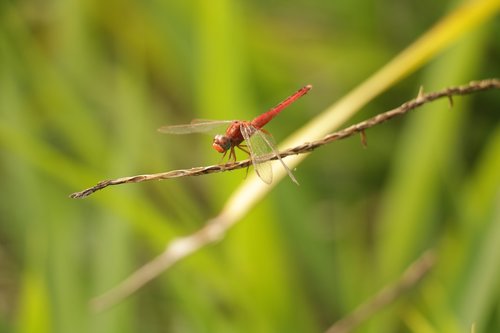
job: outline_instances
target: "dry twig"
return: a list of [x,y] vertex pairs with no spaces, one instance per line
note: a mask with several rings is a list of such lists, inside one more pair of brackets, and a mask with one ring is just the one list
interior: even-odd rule
[[404,293],[414,287],[418,282],[422,280],[429,271],[434,266],[436,259],[433,251],[427,251],[407,268],[396,282],[383,288],[380,292],[357,308],[351,313],[335,323],[325,333],[345,333],[350,332],[363,322],[385,307],[392,303]]
[[[102,311],[119,302],[129,296],[177,262],[205,246],[220,240],[231,226],[236,223],[239,214],[230,209],[235,202],[230,201],[228,210],[224,209],[220,215],[206,222],[205,226],[192,234],[184,237],[179,237],[170,242],[164,251],[154,259],[136,271],[122,282],[107,292],[91,300],[91,307],[96,311]],[[489,79],[470,83],[463,86],[447,88],[441,91],[425,94],[420,92],[416,99],[410,101],[393,110],[386,112],[315,141],[302,144],[293,148],[280,152],[281,157],[309,152],[325,144],[352,136],[353,134],[360,133],[363,142],[366,129],[413,110],[422,105],[440,98],[447,97],[452,103],[452,96],[469,94],[490,89],[500,89],[500,79]],[[377,309],[389,303],[403,291],[417,282],[426,271],[425,267],[432,265],[432,260],[427,256],[410,268],[404,273],[399,282],[385,290],[375,297],[371,305],[362,306],[352,314],[355,316],[338,323],[331,328],[356,325],[365,319]],[[107,186],[121,184],[199,175],[218,172],[233,170],[249,166],[251,162],[246,160],[227,165],[216,165],[185,170],[178,170],[162,173],[146,175],[141,175],[104,181],[91,188],[72,194],[71,198],[83,198]]]
[[[416,98],[403,104],[397,108],[378,115],[367,120],[351,126],[340,131],[330,134],[319,140],[304,143],[298,146],[283,151],[279,154],[281,158],[310,152],[319,147],[335,141],[347,138],[361,132],[363,144],[366,144],[365,130],[393,118],[404,114],[434,100],[445,97],[449,99],[451,105],[453,105],[452,97],[458,95],[464,95],[491,89],[500,89],[500,80],[496,79],[487,79],[489,80],[473,81],[466,85],[447,88],[440,91],[423,94],[421,90]],[[146,181],[167,179],[191,176],[196,176],[233,170],[248,167],[252,162],[248,159],[230,164],[224,164],[169,171],[161,173],[137,175],[102,181],[90,188],[71,194],[69,198],[83,198],[88,196],[99,190],[112,185],[117,185],[129,183],[137,183]],[[278,159],[278,156],[269,156],[268,159],[263,159],[262,161]]]

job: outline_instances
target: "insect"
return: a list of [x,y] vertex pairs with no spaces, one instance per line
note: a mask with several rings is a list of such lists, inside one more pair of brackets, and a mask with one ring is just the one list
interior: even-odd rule
[[297,184],[299,184],[290,170],[281,158],[272,135],[262,128],[275,117],[284,109],[308,92],[313,87],[310,85],[303,87],[274,107],[258,116],[251,121],[235,120],[205,120],[195,119],[189,124],[180,125],[164,126],[157,130],[163,133],[176,134],[185,134],[207,132],[215,129],[223,125],[228,125],[224,134],[217,134],[213,140],[212,147],[217,151],[226,155],[229,151],[229,161],[236,161],[235,146],[249,155],[255,170],[260,179],[268,184],[272,183],[273,176],[271,163],[268,159],[270,154],[276,156],[283,166],[292,180]]

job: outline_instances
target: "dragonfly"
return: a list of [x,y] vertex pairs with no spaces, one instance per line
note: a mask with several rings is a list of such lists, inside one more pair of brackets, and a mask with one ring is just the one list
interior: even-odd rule
[[171,134],[185,134],[209,132],[221,127],[222,126],[227,126],[225,133],[215,135],[211,146],[218,152],[223,154],[223,160],[229,151],[229,162],[236,162],[236,156],[235,147],[249,155],[253,166],[257,174],[262,181],[268,184],[272,183],[273,176],[272,167],[270,160],[270,156],[277,157],[293,182],[298,183],[291,171],[281,158],[272,135],[262,128],[268,123],[284,109],[301,97],[308,93],[312,89],[312,85],[306,85],[269,110],[261,114],[250,121],[236,120],[215,120],[195,119],[189,124],[164,126],[158,129],[159,132]]

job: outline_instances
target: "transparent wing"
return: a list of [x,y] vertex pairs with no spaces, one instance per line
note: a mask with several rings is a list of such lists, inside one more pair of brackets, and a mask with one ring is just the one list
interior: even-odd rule
[[241,124],[240,129],[242,135],[245,140],[250,152],[250,157],[255,170],[258,176],[267,184],[271,184],[273,179],[272,168],[270,161],[263,162],[263,157],[267,155],[272,153],[272,152],[266,142],[259,133],[263,133],[254,127],[248,124]]
[[273,136],[250,125],[242,124],[242,128],[241,131],[250,149],[252,162],[257,173],[263,181],[269,184],[272,182],[272,168],[271,161],[264,161],[269,154],[276,156],[294,183],[299,184],[291,171],[281,158],[278,151]]
[[159,132],[171,134],[182,134],[199,133],[210,132],[221,128],[226,127],[234,121],[230,120],[214,120],[198,119],[194,119],[190,124],[174,125],[160,127],[158,130]]

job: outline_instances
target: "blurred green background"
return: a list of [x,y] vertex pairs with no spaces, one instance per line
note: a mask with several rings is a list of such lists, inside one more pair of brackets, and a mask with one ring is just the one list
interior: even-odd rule
[[[229,1],[96,1],[21,1],[1,0],[0,5],[0,332],[322,332],[394,279],[427,248],[434,248],[439,258],[434,270],[418,287],[359,327],[357,332],[469,332],[474,321],[478,332],[500,332],[500,94],[498,90],[455,99],[452,110],[444,100],[368,131],[368,149],[364,150],[357,137],[317,149],[294,173],[301,185],[284,180],[219,242],[182,261],[127,300],[99,315],[88,311],[88,301],[112,287],[163,250],[170,239],[192,233],[217,213],[234,190],[245,180],[245,170],[205,176],[112,187],[83,200],[70,200],[67,194],[94,185],[98,180],[219,163],[221,157],[211,147],[211,137],[200,135],[174,137],[155,132],[161,125],[187,123],[193,118],[251,119],[307,83],[315,88],[266,127],[279,142],[372,74],[449,12],[458,2],[425,0],[419,1]],[[469,32],[416,73],[402,81],[364,108],[350,124],[397,106],[416,95],[421,84],[430,91],[483,78],[500,76],[500,22],[498,16]]]

